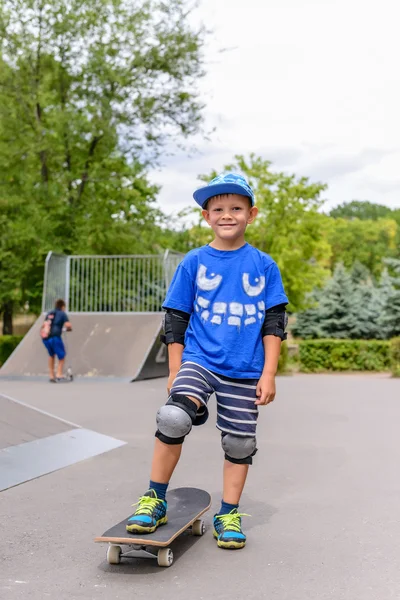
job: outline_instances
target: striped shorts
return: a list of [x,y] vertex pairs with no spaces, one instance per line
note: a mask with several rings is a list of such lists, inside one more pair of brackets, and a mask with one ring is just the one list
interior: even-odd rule
[[193,362],[188,361],[183,363],[174,381],[170,392],[171,396],[175,394],[190,396],[199,400],[203,406],[198,411],[194,425],[201,425],[208,419],[207,403],[211,395],[215,393],[217,401],[217,428],[223,433],[229,433],[240,436],[255,437],[258,414],[258,407],[255,403],[258,379],[234,379],[216,374]]

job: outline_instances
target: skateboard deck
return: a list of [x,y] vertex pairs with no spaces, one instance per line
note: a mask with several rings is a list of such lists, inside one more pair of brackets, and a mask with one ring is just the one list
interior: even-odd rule
[[[109,548],[107,554],[107,559],[110,564],[118,564],[121,557],[138,557],[157,558],[159,566],[171,566],[173,559],[172,551],[168,547],[171,542],[185,531],[191,528],[194,535],[202,535],[204,531],[204,524],[200,517],[210,508],[211,498],[208,493],[200,488],[176,488],[167,493],[168,508],[167,512],[168,522],[158,527],[154,533],[141,535],[136,533],[129,534],[126,530],[127,521],[131,515],[105,532],[100,537],[96,537],[94,542],[109,543]],[[133,546],[132,550],[122,553],[120,545]],[[154,547],[160,548],[159,554],[154,554]]]

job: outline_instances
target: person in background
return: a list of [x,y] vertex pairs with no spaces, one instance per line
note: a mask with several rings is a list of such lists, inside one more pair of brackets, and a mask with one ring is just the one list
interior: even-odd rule
[[[63,368],[65,360],[66,352],[62,337],[62,332],[64,328],[68,331],[72,331],[72,327],[68,317],[65,311],[65,303],[63,299],[58,299],[55,303],[55,308],[47,313],[41,328],[41,337],[49,355],[48,363],[49,371],[49,380],[52,384],[63,380]],[[58,359],[57,372],[55,375],[55,355]]]

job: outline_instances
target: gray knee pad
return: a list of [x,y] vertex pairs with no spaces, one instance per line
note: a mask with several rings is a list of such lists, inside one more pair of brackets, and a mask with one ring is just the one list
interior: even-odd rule
[[228,433],[229,434],[222,434],[221,441],[222,447],[225,453],[225,459],[233,463],[240,464],[252,464],[252,457],[257,453],[256,442],[256,438],[248,436],[241,436]]
[[165,405],[158,410],[156,418],[157,428],[156,437],[166,444],[179,444],[183,443],[185,436],[190,432],[197,413],[197,405],[185,395],[174,394],[170,397]]

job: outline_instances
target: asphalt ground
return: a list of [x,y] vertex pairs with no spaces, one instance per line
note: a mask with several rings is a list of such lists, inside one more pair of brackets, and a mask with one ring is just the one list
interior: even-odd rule
[[159,568],[156,561],[133,559],[112,567],[106,561],[106,545],[93,543],[94,538],[133,512],[130,506],[147,487],[153,442],[155,412],[165,399],[165,379],[130,383],[79,381],[55,386],[44,382],[0,381],[0,392],[92,430],[126,441],[127,445],[0,493],[0,596],[2,600],[55,598],[59,600],[139,598],[169,600],[287,599],[296,600],[387,600],[400,598],[400,434],[400,381],[379,375],[301,376],[278,378],[278,397],[272,405],[261,409],[258,431],[258,452],[241,502],[241,510],[252,515],[243,521],[249,544],[242,551],[219,550],[212,536],[212,513],[219,508],[223,455],[215,422],[215,406],[212,401],[210,419],[203,427],[195,428],[185,442],[184,452],[170,487],[193,486],[206,489],[213,495],[213,509],[206,514],[207,531],[203,537],[183,536],[173,543],[175,562],[170,568]]

